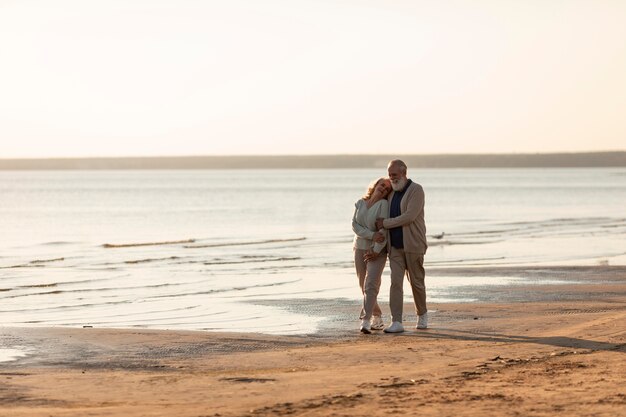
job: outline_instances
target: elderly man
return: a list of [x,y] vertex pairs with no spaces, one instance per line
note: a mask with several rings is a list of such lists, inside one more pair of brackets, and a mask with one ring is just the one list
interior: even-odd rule
[[428,321],[426,301],[425,274],[423,263],[427,247],[424,213],[425,197],[422,186],[407,178],[407,166],[402,160],[391,160],[388,165],[388,174],[392,184],[393,191],[389,196],[389,218],[385,219],[378,218],[375,226],[379,229],[384,228],[389,230],[388,249],[391,272],[390,307],[392,318],[392,324],[383,330],[388,333],[396,333],[403,332],[403,281],[406,274],[410,283],[418,319],[416,329],[424,329],[428,327]]

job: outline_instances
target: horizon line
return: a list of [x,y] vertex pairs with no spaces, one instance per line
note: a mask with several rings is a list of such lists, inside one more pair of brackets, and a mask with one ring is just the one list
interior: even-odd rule
[[382,154],[365,155],[361,154],[315,155],[273,155],[177,156],[60,158],[0,159],[0,170],[179,170],[206,169],[335,169],[358,168],[385,168],[391,159],[402,159],[408,166],[424,168],[508,168],[591,167],[626,167],[626,151],[599,152],[512,154]]
[[265,158],[288,157],[373,157],[392,156],[400,154],[409,157],[453,156],[451,157],[466,156],[474,157],[481,156],[523,156],[578,155],[607,154],[626,153],[626,149],[621,150],[579,151],[524,152],[492,152],[470,153],[346,153],[286,154],[208,154],[194,155],[190,154],[172,155],[123,155],[115,156],[111,155],[89,156],[56,156],[44,157],[40,156],[26,157],[0,157],[0,161],[37,160],[74,160],[97,159],[140,159],[163,158]]

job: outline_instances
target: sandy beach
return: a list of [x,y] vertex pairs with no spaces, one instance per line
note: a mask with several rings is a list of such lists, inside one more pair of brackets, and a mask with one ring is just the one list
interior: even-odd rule
[[[405,322],[407,332],[391,336],[378,331],[371,335],[359,335],[354,314],[359,305],[341,300],[321,306],[293,305],[289,307],[323,311],[329,319],[319,333],[301,336],[95,328],[0,328],[1,349],[14,349],[26,355],[0,364],[0,416],[270,416],[353,416],[357,415],[508,416],[626,416],[626,267],[600,266],[596,267],[530,268],[528,272],[572,280],[567,284],[484,288],[480,303],[430,304],[430,330],[417,331],[412,322]],[[586,283],[577,282],[584,275]]]

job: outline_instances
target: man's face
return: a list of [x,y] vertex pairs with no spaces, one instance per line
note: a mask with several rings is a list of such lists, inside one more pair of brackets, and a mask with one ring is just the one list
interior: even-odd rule
[[401,167],[397,165],[390,165],[388,168],[388,172],[389,178],[392,182],[397,179],[406,178],[406,173],[404,173]]
[[391,181],[393,190],[398,191],[402,190],[406,184],[407,180],[406,174],[400,166],[396,165],[390,165],[388,168],[388,176]]

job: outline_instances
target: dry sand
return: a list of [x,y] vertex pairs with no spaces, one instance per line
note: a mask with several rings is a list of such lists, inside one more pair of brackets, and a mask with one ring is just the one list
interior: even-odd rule
[[[578,284],[516,286],[490,293],[485,289],[483,302],[460,304],[431,304],[431,329],[418,331],[407,321],[405,334],[389,335],[378,331],[371,335],[359,335],[353,315],[357,305],[334,305],[333,321],[318,334],[298,337],[249,334],[163,331],[126,329],[0,328],[0,347],[26,349],[30,355],[0,365],[0,416],[283,416],[377,416],[400,415],[441,416],[626,416],[626,267],[540,269],[563,277],[584,274],[592,283]],[[489,303],[490,294],[500,301],[505,293],[507,303]]]

